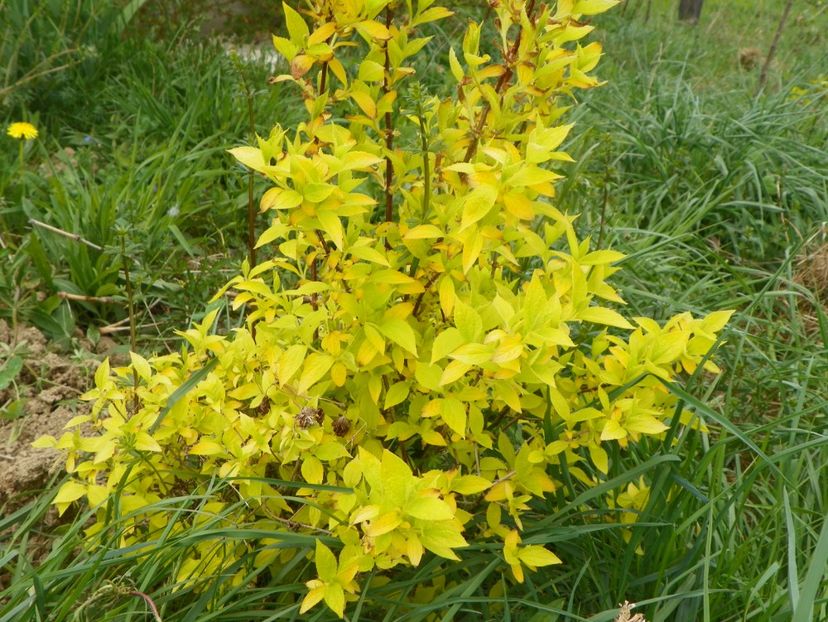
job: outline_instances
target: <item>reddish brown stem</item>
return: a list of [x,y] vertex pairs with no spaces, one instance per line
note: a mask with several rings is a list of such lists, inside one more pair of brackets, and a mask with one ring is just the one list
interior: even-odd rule
[[416,299],[415,304],[412,311],[412,315],[415,317],[417,316],[425,295],[427,291],[437,278],[439,274],[435,273],[428,280],[424,286],[423,290]]
[[[522,35],[522,27],[521,27],[512,46],[505,56],[506,70],[501,74],[495,87],[495,92],[499,95],[513,75],[513,71],[509,64],[513,62],[520,46]],[[464,162],[469,162],[476,152],[479,143],[479,139],[491,108],[488,100],[483,108],[481,115],[478,118],[473,131],[472,141],[467,149],[464,158]],[[530,0],[527,6],[527,14],[531,20],[535,4],[535,0]]]
[[[389,109],[384,116],[385,144],[387,152],[385,157],[386,161],[385,184],[385,221],[390,223],[393,219],[393,194],[392,190],[393,176],[393,166],[390,153],[393,149],[393,120],[391,111]],[[386,94],[390,91],[389,76],[390,70],[390,59],[388,45],[386,41],[385,46],[384,81],[383,82],[383,93]],[[390,8],[386,7],[386,28],[390,28],[392,20],[392,15]]]
[[319,90],[320,96],[326,92],[327,84],[328,62],[323,62],[321,70],[321,74]]

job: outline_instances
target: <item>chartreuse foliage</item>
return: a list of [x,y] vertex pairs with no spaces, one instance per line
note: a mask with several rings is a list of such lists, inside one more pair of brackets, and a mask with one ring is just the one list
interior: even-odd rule
[[[288,37],[274,37],[274,44],[291,66],[278,80],[294,82],[303,95],[307,117],[295,130],[277,127],[256,146],[232,149],[234,157],[272,182],[260,205],[273,219],[257,243],[264,260],[230,281],[235,307],[245,307],[246,324],[226,337],[212,333],[216,310],[199,325],[181,333],[189,345],[179,353],[146,360],[135,353],[128,367],[112,369],[105,362],[96,373],[92,414],[73,421],[74,431],[39,443],[67,450],[70,478],[54,500],[61,511],[81,499],[100,509],[89,535],[102,531],[115,512],[133,517],[123,545],[139,544],[235,505],[235,521],[271,531],[273,543],[289,528],[319,537],[302,612],[323,601],[339,615],[360,590],[359,575],[419,563],[427,552],[456,561],[469,541],[498,542],[517,582],[530,570],[562,562],[551,550],[521,543],[522,514],[553,492],[566,498],[617,474],[618,456],[644,436],[662,437],[669,427],[692,423],[665,386],[698,367],[718,371],[707,357],[730,313],[721,311],[699,319],[684,313],[661,324],[646,318],[625,318],[618,310],[623,302],[608,280],[623,255],[577,239],[572,217],[555,209],[556,164],[570,158],[558,149],[572,127],[560,121],[575,91],[599,84],[590,74],[602,53],[598,43],[578,44],[591,30],[586,18],[614,6],[615,0],[561,0],[552,4],[509,0],[493,3],[486,23],[469,23],[461,45],[452,48],[447,59],[457,87],[446,97],[425,96],[415,83],[414,59],[429,41],[417,28],[452,14],[428,0],[390,3],[386,0],[319,0],[299,10],[284,5]],[[203,540],[180,569],[177,579],[184,585],[227,569],[252,543]],[[157,502],[209,485],[214,477],[231,478],[233,494],[216,498],[189,517],[164,513]],[[619,520],[632,523],[648,497],[646,481],[618,495]],[[258,565],[284,564],[300,550],[278,545],[258,555]],[[497,57],[480,50],[483,39],[497,41]]]

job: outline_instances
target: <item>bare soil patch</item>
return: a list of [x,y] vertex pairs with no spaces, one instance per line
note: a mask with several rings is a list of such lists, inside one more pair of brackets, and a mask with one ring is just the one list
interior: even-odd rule
[[24,359],[23,368],[13,384],[0,391],[0,409],[19,399],[22,404],[22,415],[13,419],[0,419],[0,508],[16,506],[33,492],[43,487],[50,475],[59,470],[61,465],[58,451],[32,448],[31,443],[41,435],[50,434],[60,438],[67,420],[86,411],[89,407],[79,399],[91,382],[96,360],[89,352],[76,354],[59,352],[50,347],[45,336],[36,329],[31,327],[19,328],[15,336],[5,322],[0,321],[0,343]]

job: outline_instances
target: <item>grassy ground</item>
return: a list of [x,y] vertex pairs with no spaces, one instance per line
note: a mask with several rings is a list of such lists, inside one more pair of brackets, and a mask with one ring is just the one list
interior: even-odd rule
[[[620,280],[633,312],[662,318],[680,311],[738,310],[717,357],[726,373],[714,380],[699,375],[686,388],[685,401],[709,421],[711,433],[679,437],[672,449],[652,444],[630,454],[628,476],[564,504],[539,509],[525,540],[550,544],[566,564],[518,586],[509,581],[501,558],[483,546],[464,554],[464,562],[447,571],[444,591],[421,595],[423,607],[401,606],[399,596],[434,578],[432,564],[373,581],[351,620],[485,619],[490,620],[613,620],[619,600],[638,601],[650,621],[828,620],[828,526],[828,437],[828,316],[826,224],[828,220],[826,2],[797,0],[764,89],[758,93],[758,77],[782,8],[777,0],[708,1],[697,27],[675,24],[675,2],[633,0],[597,22],[606,52],[601,73],[609,85],[590,93],[576,114],[578,126],[569,148],[576,159],[558,199],[596,243],[629,253]],[[167,40],[95,34],[98,51],[49,79],[24,84],[0,101],[0,120],[34,119],[43,135],[27,148],[23,169],[9,140],[0,152],[1,237],[0,313],[9,320],[37,325],[57,340],[97,334],[125,318],[123,262],[132,267],[140,311],[140,349],[150,352],[177,346],[170,332],[202,312],[203,302],[244,255],[243,225],[248,179],[223,151],[250,138],[241,74],[255,89],[256,127],[264,133],[275,119],[289,126],[294,105],[289,93],[264,86],[267,67],[235,64],[215,42],[190,40],[190,28],[166,33]],[[196,594],[170,590],[163,577],[173,574],[185,551],[210,529],[229,538],[244,538],[244,526],[203,525],[154,544],[147,556],[117,549],[118,524],[112,526],[112,550],[80,551],[84,515],[42,534],[51,489],[0,519],[0,572],[11,579],[0,593],[0,620],[151,620],[143,593],[156,603],[164,620],[298,619],[297,607],[284,595],[304,589],[284,581],[292,573],[256,574],[250,557],[250,588]],[[595,518],[611,511],[602,493],[644,477],[652,484],[651,499],[630,536]],[[32,218],[79,235],[102,251],[29,223]],[[35,566],[28,553],[35,540],[43,553]],[[86,302],[68,302],[59,292],[90,297]]]

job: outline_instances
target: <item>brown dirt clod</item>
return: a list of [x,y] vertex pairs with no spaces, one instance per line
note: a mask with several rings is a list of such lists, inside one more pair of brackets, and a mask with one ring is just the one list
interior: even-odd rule
[[30,444],[45,433],[59,438],[68,419],[87,411],[88,406],[78,398],[89,387],[94,361],[90,358],[80,359],[49,350],[47,340],[37,329],[29,327],[19,328],[15,336],[5,322],[0,321],[0,341],[10,346],[24,358],[24,366],[15,383],[0,392],[0,408],[14,400],[22,399],[24,414],[13,420],[0,420],[0,508],[9,508],[11,498],[24,497],[24,493],[42,488],[48,478],[60,468],[59,451],[33,448]]

